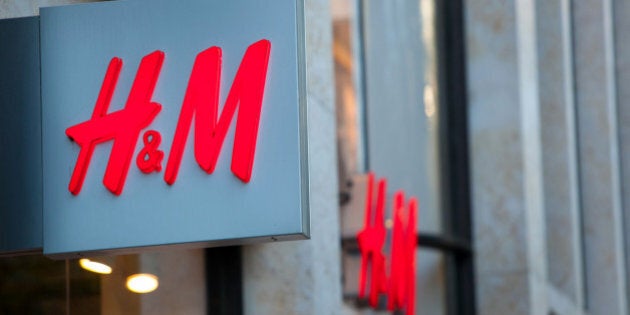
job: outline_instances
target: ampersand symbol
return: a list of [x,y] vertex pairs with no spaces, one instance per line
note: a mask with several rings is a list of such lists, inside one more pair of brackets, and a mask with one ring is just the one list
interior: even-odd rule
[[161,142],[161,137],[160,133],[154,130],[150,130],[145,132],[143,136],[144,147],[143,148],[138,155],[136,161],[138,167],[143,173],[148,174],[154,171],[161,172],[161,163],[164,156],[164,152],[158,149]]

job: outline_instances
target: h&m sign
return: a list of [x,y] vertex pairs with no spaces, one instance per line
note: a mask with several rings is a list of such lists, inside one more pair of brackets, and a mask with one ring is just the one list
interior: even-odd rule
[[263,1],[259,0],[210,1],[136,0],[41,9],[42,110],[44,213],[44,253],[53,256],[80,256],[87,252],[135,251],[139,248],[180,244],[204,246],[305,238],[309,235],[305,89],[303,46],[303,9],[301,0]]
[[[213,172],[226,135],[236,110],[239,106],[232,159],[232,172],[244,182],[249,182],[252,171],[265,82],[271,45],[268,40],[260,40],[248,48],[238,69],[221,115],[217,116],[221,75],[221,48],[211,47],[198,54],[194,64],[173,139],[164,177],[165,182],[171,185],[175,182],[193,118],[196,119],[194,139],[195,157],[201,168],[208,173]],[[165,56],[163,51],[155,51],[142,58],[124,109],[111,113],[107,113],[123,64],[121,58],[113,58],[110,62],[90,119],[66,129],[67,136],[79,144],[81,148],[69,185],[70,193],[79,194],[87,172],[92,155],[97,144],[112,140],[113,145],[103,181],[104,186],[117,196],[121,194],[141,131],[148,127],[161,110],[161,105],[152,101],[153,92],[157,83]],[[160,150],[161,134],[154,130],[148,130],[143,135],[144,148],[138,153],[136,160],[138,168],[145,174],[161,171],[164,152]]]

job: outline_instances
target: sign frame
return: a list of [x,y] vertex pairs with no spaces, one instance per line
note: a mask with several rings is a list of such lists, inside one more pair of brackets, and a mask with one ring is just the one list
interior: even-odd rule
[[[144,0],[122,1],[84,4],[40,9],[41,24],[42,95],[44,254],[53,258],[67,258],[107,254],[121,254],[174,247],[189,248],[237,245],[272,241],[306,239],[310,237],[305,45],[303,0],[262,1],[258,0],[239,0],[226,3],[194,0],[178,7],[176,1],[162,0],[148,1]],[[249,184],[240,183],[229,171],[234,127],[237,118],[235,114],[223,146],[215,172],[208,175],[196,165],[193,156],[194,137],[190,134],[182,162],[189,165],[175,184],[169,186],[161,178],[163,173],[143,175],[132,164],[124,191],[120,196],[113,196],[100,182],[112,145],[97,146],[86,180],[84,191],[74,196],[64,187],[66,195],[59,197],[60,186],[67,186],[72,170],[67,165],[67,156],[61,157],[58,151],[70,149],[73,157],[70,164],[74,164],[79,147],[68,139],[61,140],[58,133],[61,124],[54,119],[65,119],[63,125],[70,127],[68,123],[88,120],[98,91],[93,82],[101,83],[105,69],[92,66],[88,62],[71,64],[82,51],[101,47],[90,38],[98,35],[98,39],[125,44],[120,54],[125,63],[112,103],[111,113],[120,108],[128,94],[130,82],[140,61],[138,56],[151,50],[163,50],[166,55],[165,64],[172,63],[172,67],[163,69],[156,91],[179,80],[173,80],[176,67],[185,67],[189,75],[194,56],[184,59],[169,56],[179,39],[176,31],[164,35],[165,26],[154,23],[138,24],[140,29],[149,25],[161,30],[164,38],[150,32],[144,35],[162,43],[170,41],[168,47],[146,45],[150,40],[128,43],[141,35],[117,34],[115,28],[104,35],[97,34],[108,27],[101,22],[114,14],[121,14],[122,23],[140,23],[162,19],[172,22],[166,14],[185,16],[197,22],[221,27],[218,23],[229,23],[242,34],[268,19],[270,25],[278,25],[283,21],[294,21],[285,35],[276,28],[271,36],[271,56],[261,119],[261,128],[254,165],[254,176]],[[283,187],[295,186],[287,191],[265,190],[257,173],[278,174],[280,162],[274,162],[261,156],[265,146],[284,141],[264,136],[284,132],[264,109],[277,105],[274,100],[294,99],[297,131],[288,160],[296,173],[285,178],[298,178],[299,182],[277,185]],[[188,223],[160,232],[153,225],[170,226],[148,215],[154,211],[174,222],[178,220],[172,208],[156,209],[145,207],[143,203],[159,204],[159,198],[166,198],[165,204],[185,203],[185,208],[202,220],[210,218],[200,210],[205,207],[219,217],[216,222],[204,221],[215,225],[207,231],[196,231],[202,228],[194,219],[181,220]],[[205,43],[206,47],[217,46],[224,49],[220,104],[222,106],[246,47],[242,45],[237,49],[225,39]],[[259,211],[274,211],[269,202],[295,205],[298,209],[283,209],[279,213],[287,218],[274,213],[269,216],[268,228],[258,221],[265,219],[262,213],[250,221],[237,211],[253,213],[252,204],[259,200],[266,200]],[[177,117],[171,114],[168,118],[170,123],[158,122],[143,131],[168,126],[162,134],[162,150],[168,154]],[[76,102],[68,97],[71,88],[91,90],[92,101],[64,109],[63,101]],[[202,178],[207,181],[217,206],[199,192],[185,193],[178,186],[193,187],[185,181],[199,183]],[[162,106],[171,106],[178,115],[188,76],[184,83],[178,82],[180,102],[165,102]],[[88,80],[73,78],[74,72],[56,72],[74,66],[80,74],[98,68],[100,72],[91,71]],[[296,91],[269,92],[285,83],[293,74]],[[140,235],[141,231],[134,231],[131,216],[134,220],[151,219],[152,223],[138,223],[152,235]],[[170,191],[194,198],[174,201],[164,197]],[[165,187],[153,196],[145,194],[151,188],[155,188],[158,182]],[[138,138],[133,158],[142,148],[142,137]],[[68,90],[60,90],[62,78],[68,78]],[[228,30],[223,36],[243,37],[235,31]],[[152,95],[155,101],[162,102],[166,93]],[[259,16],[275,10],[284,16]],[[289,42],[296,44],[289,53],[283,53]],[[82,80],[86,80],[85,88],[71,85]],[[126,54],[135,44],[141,52]],[[119,209],[104,209],[117,203],[124,205]],[[249,232],[242,224],[255,226],[255,232]],[[66,46],[73,38],[86,40]],[[244,194],[243,200],[231,199],[238,193]],[[241,18],[229,15],[235,12],[244,13]],[[227,191],[227,196],[222,199],[216,196]],[[237,232],[228,232],[230,223]],[[71,205],[78,200],[84,207]],[[193,166],[199,174],[190,175]],[[274,179],[268,178],[264,184],[272,183]],[[147,180],[138,181],[139,176],[145,176]],[[62,118],[69,111],[71,118]],[[218,13],[208,18],[208,12]],[[288,61],[280,57],[291,55]],[[238,23],[247,18],[249,23]],[[291,7],[279,10],[282,5]],[[286,16],[290,10],[293,16]]]

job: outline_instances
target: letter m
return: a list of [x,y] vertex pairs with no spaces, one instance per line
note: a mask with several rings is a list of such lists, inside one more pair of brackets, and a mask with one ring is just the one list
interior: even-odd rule
[[252,172],[258,129],[271,45],[268,40],[261,40],[248,47],[238,69],[219,118],[217,120],[221,74],[221,48],[212,47],[198,54],[195,61],[180,114],[166,168],[164,178],[168,184],[173,184],[176,179],[192,121],[195,116],[194,148],[195,158],[200,167],[208,173],[213,173],[226,135],[238,105],[238,111],[232,156],[231,171],[244,182],[249,182]]

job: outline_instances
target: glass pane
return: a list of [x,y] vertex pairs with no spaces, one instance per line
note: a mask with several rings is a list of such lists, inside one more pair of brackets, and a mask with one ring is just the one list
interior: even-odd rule
[[[176,250],[163,252],[119,256],[97,257],[92,260],[105,263],[110,266],[112,270],[111,274],[100,275],[100,314],[107,315],[174,314],[206,314],[206,296],[204,254],[204,250]],[[71,299],[72,303],[79,303],[84,298],[81,291],[73,289]],[[79,260],[72,260],[70,265],[79,266]],[[85,274],[93,272],[82,269],[76,272]]]
[[354,174],[365,172],[363,122],[363,112],[361,104],[361,89],[359,85],[360,67],[360,59],[358,45],[358,27],[354,1],[347,0],[332,1],[333,29],[333,52],[335,76],[336,104],[337,135],[339,162],[339,178],[341,191],[350,189],[347,184]]
[[[41,256],[23,256],[21,257],[0,258],[0,314],[66,314],[66,261],[54,261]],[[84,280],[76,279],[79,283]]]
[[[445,255],[439,251],[419,248],[416,252],[416,295],[415,304],[416,314],[425,315],[442,315],[447,313],[446,304],[446,289],[445,284],[446,280]],[[366,310],[368,309],[367,301],[361,301],[357,300],[359,276],[359,272],[361,263],[361,256],[357,253],[351,253],[343,256],[342,266],[344,271],[344,289],[345,294],[344,299],[353,307]],[[386,298],[382,295],[380,300],[383,310],[386,304]]]
[[446,280],[445,258],[444,254],[438,251],[426,249],[419,249],[416,253],[417,264],[416,268],[417,272],[416,277],[416,314],[425,315],[441,315],[446,314],[446,290],[445,286]]
[[[351,243],[363,223],[364,211],[362,206],[364,197],[356,186],[365,184],[365,178],[351,175],[371,170],[388,180],[388,203],[386,217],[391,218],[391,200],[395,191],[403,189],[408,196],[416,196],[420,202],[419,226],[421,232],[442,233],[442,211],[440,203],[440,173],[436,59],[435,14],[434,0],[409,1],[351,0],[333,0],[332,5],[335,73],[340,185],[342,209],[342,234],[347,240],[343,260],[345,298],[351,308],[368,312],[367,302],[357,300],[361,255]],[[431,315],[445,314],[446,284],[445,255],[438,251],[417,248],[416,254],[416,314]],[[381,294],[380,307],[384,307],[385,294]],[[389,245],[385,245],[384,253],[387,257]],[[388,257],[386,269],[390,269]],[[348,185],[351,178],[353,187]]]
[[60,314],[125,315],[198,315],[207,314],[206,305],[206,282],[204,249],[197,250],[178,250],[130,255],[96,257],[80,260],[55,261],[41,256],[27,256],[0,259],[0,314]]
[[436,233],[441,231],[439,138],[438,120],[436,65],[435,52],[437,48],[435,33],[435,5],[433,0],[410,1],[404,0],[383,1],[379,0],[365,0],[363,9],[366,103],[368,163],[370,169],[380,176],[388,177],[390,193],[402,189],[409,195],[417,197],[420,203],[419,231]]

